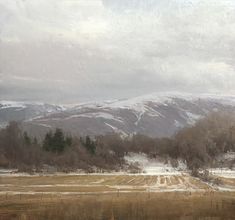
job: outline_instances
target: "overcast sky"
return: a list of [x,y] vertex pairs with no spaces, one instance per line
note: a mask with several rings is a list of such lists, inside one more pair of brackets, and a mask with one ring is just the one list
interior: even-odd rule
[[28,100],[66,103],[93,100],[125,98],[161,91],[172,91],[198,93],[218,93],[235,94],[235,0],[0,0],[0,99],[17,100]]

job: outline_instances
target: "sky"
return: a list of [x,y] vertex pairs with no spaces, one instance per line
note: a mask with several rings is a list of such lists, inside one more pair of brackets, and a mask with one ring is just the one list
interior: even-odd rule
[[192,93],[210,93],[235,94],[235,0],[0,0],[0,100],[41,101],[59,103],[70,103],[97,100],[127,98],[155,92],[174,91]]

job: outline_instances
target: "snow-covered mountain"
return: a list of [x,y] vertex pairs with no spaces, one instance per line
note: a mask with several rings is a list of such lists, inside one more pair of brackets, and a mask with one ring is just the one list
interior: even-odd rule
[[33,120],[38,117],[43,117],[49,114],[51,114],[56,112],[60,112],[65,109],[64,108],[60,106],[41,103],[23,102],[4,101],[0,101],[0,127],[5,127],[8,123],[10,121],[17,121],[21,122]]
[[186,126],[191,126],[199,119],[207,115],[209,112],[214,111],[235,110],[235,96],[217,95],[204,94],[195,96],[190,94],[172,93],[157,93],[124,100],[119,100],[99,102],[95,102],[79,104],[62,111],[57,111],[54,113],[33,119],[24,123],[24,128],[34,135],[40,134],[50,129],[57,127],[63,128],[64,130],[73,134],[88,135],[86,134],[93,135],[105,134],[111,132],[116,132],[125,135],[136,133],[140,133],[154,137],[171,136],[178,130]]

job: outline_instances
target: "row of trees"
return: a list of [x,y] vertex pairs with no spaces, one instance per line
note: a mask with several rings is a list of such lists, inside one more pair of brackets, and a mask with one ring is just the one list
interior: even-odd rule
[[171,158],[176,161],[180,158],[186,162],[188,166],[192,170],[208,166],[213,166],[216,156],[227,151],[235,151],[235,119],[233,114],[223,113],[213,113],[206,118],[199,121],[192,127],[183,129],[174,136],[170,138],[152,138],[139,134],[123,139],[118,134],[109,134],[92,138],[88,136],[84,137],[72,137],[67,135],[60,129],[48,132],[43,139],[43,141],[39,141],[35,138],[30,137],[26,132],[22,132],[18,124],[14,122],[10,123],[5,129],[0,130],[0,166],[13,167],[24,167],[40,169],[44,164],[55,166],[59,169],[89,169],[94,166],[102,169],[111,170],[123,168],[125,165],[124,156],[129,152],[142,152],[152,157],[161,156],[159,157]]
[[54,133],[51,131],[46,134],[43,143],[43,149],[46,151],[54,152],[56,153],[60,153],[64,152],[65,148],[71,146],[72,144],[72,137],[66,136],[64,134],[62,130],[58,128],[57,128]]
[[[88,136],[84,137],[72,137],[66,134],[60,129],[56,129],[47,133],[46,134],[42,141],[38,141],[36,137],[30,137],[26,132],[22,132],[20,126],[15,122],[11,122],[6,128],[0,130],[0,167],[17,168],[21,170],[41,170],[46,165],[52,166],[64,171],[76,169],[90,170],[94,167],[107,170],[121,169],[124,160],[118,156],[120,154],[113,152],[111,153],[107,144],[103,144],[96,139]],[[104,141],[103,136],[99,141]]]

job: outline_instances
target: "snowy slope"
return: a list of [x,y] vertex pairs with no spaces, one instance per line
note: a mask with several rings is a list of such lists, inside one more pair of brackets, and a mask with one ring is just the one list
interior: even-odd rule
[[156,93],[152,94],[124,100],[118,100],[99,102],[82,103],[69,108],[63,111],[47,115],[45,117],[37,118],[29,122],[25,123],[25,128],[35,134],[40,130],[60,127],[73,134],[88,135],[96,135],[114,132],[124,135],[139,133],[155,137],[170,136],[183,127],[193,125],[196,121],[205,116],[210,112],[213,111],[235,110],[235,96],[218,95],[210,94],[196,95],[180,93]]
[[53,105],[42,103],[23,102],[5,101],[0,101],[0,127],[5,127],[8,123],[10,121],[17,121],[21,122],[29,120],[33,120],[37,118],[46,116],[46,115],[65,110],[62,106]]

